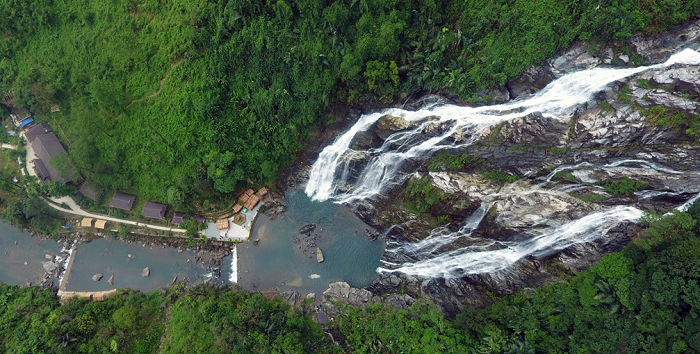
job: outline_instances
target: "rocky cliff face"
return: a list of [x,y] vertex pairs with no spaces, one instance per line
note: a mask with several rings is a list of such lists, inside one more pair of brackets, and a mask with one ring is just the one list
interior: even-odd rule
[[[463,218],[447,217],[447,223],[436,228],[435,219],[416,216],[397,205],[403,190],[396,188],[389,195],[374,201],[357,203],[354,208],[364,220],[385,232],[384,237],[390,244],[417,245],[427,237],[445,236],[465,226],[465,219],[480,207],[487,211],[471,234],[471,238],[489,239],[507,243],[543,230],[552,230],[594,212],[617,206],[632,206],[644,210],[668,211],[700,192],[700,174],[696,173],[700,154],[697,144],[700,133],[700,68],[678,64],[661,69],[650,70],[615,83],[581,108],[570,119],[546,118],[536,113],[492,126],[475,143],[464,149],[449,152],[471,157],[470,163],[457,169],[428,170],[424,161],[411,161],[411,168],[419,171],[407,178],[426,178],[444,193],[455,197],[446,202],[448,209],[460,201],[468,201],[470,207],[459,209]],[[377,301],[370,295],[400,293],[405,297],[425,297],[438,303],[451,315],[466,305],[480,306],[491,302],[490,294],[505,295],[558,279],[571,272],[587,268],[603,254],[616,250],[640,234],[640,228],[634,222],[621,222],[608,230],[604,237],[588,242],[575,243],[560,250],[538,253],[521,259],[508,268],[492,272],[443,277],[424,277],[397,272],[382,273],[362,298]],[[508,82],[506,95],[512,99],[520,99],[541,89],[553,80],[567,73],[607,65],[632,67],[663,62],[682,48],[700,49],[700,20],[654,37],[634,36],[625,47],[595,47],[588,43],[580,43],[540,66],[528,68],[521,78]],[[396,132],[415,127],[417,123],[386,115],[365,132],[354,139],[352,145],[365,149],[378,148]],[[387,251],[382,259],[389,265],[418,260],[415,252],[402,252],[408,247],[398,246],[395,252]],[[471,239],[456,238],[435,248],[434,255],[470,245]],[[448,123],[426,124],[422,134],[437,137],[452,128]],[[505,183],[486,178],[483,171],[493,170],[520,178],[516,183]],[[359,153],[347,172],[358,177],[370,156]],[[421,107],[430,102],[447,101],[439,96],[427,96],[412,105]],[[457,143],[467,139],[470,133],[458,131],[450,137]],[[344,300],[336,294],[332,300]]]

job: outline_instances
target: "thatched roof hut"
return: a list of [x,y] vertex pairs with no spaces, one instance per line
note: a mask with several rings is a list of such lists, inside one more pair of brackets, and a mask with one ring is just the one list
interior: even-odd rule
[[106,229],[107,220],[102,220],[98,219],[95,221],[95,225],[94,227],[98,229]]
[[230,228],[229,220],[227,219],[218,219],[216,223],[218,229],[221,230],[226,230]]

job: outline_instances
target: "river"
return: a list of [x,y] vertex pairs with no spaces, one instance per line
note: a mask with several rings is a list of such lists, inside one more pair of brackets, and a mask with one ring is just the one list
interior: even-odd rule
[[[144,247],[142,244],[131,244],[108,238],[99,238],[89,242],[77,244],[76,249],[72,254],[73,264],[66,288],[69,291],[99,291],[120,288],[128,288],[146,291],[167,287],[176,275],[180,281],[187,277],[191,284],[204,281],[212,275],[201,265],[194,262],[195,252],[190,250],[179,251],[173,248],[154,245]],[[2,252],[0,263],[0,281],[7,284],[24,285],[30,282],[35,285],[40,283],[44,274],[43,263],[47,261],[46,255],[56,256],[60,254],[63,242],[42,239],[2,222],[0,226],[0,248]],[[150,277],[142,277],[141,272],[146,267],[150,267]],[[98,273],[103,274],[103,278],[98,282],[92,280],[92,276]],[[115,281],[113,286],[106,281],[113,275]]]
[[9,284],[23,285],[29,282],[36,284],[40,283],[44,274],[42,263],[46,261],[45,254],[55,255],[59,253],[61,244],[50,240],[44,240],[31,236],[28,232],[19,230],[5,222],[0,222],[0,248],[1,252],[0,273],[0,281]]
[[[198,283],[208,278],[212,275],[195,261],[196,252],[189,250],[184,250],[180,253],[177,249],[156,244],[144,246],[140,244],[132,244],[106,238],[100,238],[87,243],[79,244],[73,254],[74,260],[65,291],[101,291],[124,287],[144,291],[153,290],[168,286],[176,275],[179,281],[188,278],[190,284]],[[92,281],[92,276],[98,273],[103,275],[102,281]],[[142,272],[147,266],[150,270],[150,276],[143,277]],[[113,275],[115,284],[111,285],[106,281]]]

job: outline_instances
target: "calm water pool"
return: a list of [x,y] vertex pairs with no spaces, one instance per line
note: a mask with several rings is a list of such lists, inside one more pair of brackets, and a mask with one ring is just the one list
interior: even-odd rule
[[[174,248],[155,245],[143,247],[142,244],[130,244],[107,238],[101,238],[90,242],[77,245],[77,250],[73,253],[74,261],[66,289],[70,291],[100,291],[118,288],[127,288],[145,291],[153,290],[168,286],[176,275],[180,282],[185,276],[189,278],[191,284],[200,282],[208,277],[209,273],[205,269],[195,262],[195,251],[185,250],[180,253]],[[97,273],[103,274],[102,280],[98,282],[92,281],[92,276]],[[142,270],[148,266],[150,270],[150,277],[142,277]],[[110,285],[107,281],[110,276],[114,276],[114,285]]]
[[0,222],[0,281],[7,284],[23,285],[30,281],[33,284],[39,284],[44,273],[41,263],[47,261],[45,254],[57,255],[60,251],[60,244],[55,241],[43,240],[32,236],[27,232],[18,229],[4,222]]
[[[329,282],[343,280],[356,287],[368,286],[377,276],[376,269],[380,264],[380,258],[384,249],[382,241],[368,241],[365,230],[372,229],[354,215],[349,208],[329,202],[313,202],[300,190],[294,190],[287,194],[285,201],[288,210],[272,221],[261,213],[252,230],[250,241],[259,240],[258,244],[246,243],[239,245],[238,254],[238,282],[244,289],[252,291],[277,290],[295,290],[303,294],[314,292],[318,296],[326,289]],[[299,232],[300,227],[311,223],[318,225],[312,234],[316,246],[320,247],[325,257],[325,261],[321,263],[317,262],[314,246],[308,247],[310,243]]]

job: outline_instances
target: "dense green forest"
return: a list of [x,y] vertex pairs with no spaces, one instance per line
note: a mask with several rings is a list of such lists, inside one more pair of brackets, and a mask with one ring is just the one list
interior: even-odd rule
[[[579,39],[619,40],[627,38],[637,31],[658,32],[700,14],[700,0],[491,1],[423,0],[399,1],[394,0],[206,1],[202,0],[120,1],[51,0],[39,2],[0,0],[0,91],[14,90],[20,106],[27,107],[41,120],[50,121],[83,175],[110,189],[131,192],[183,208],[192,200],[200,208],[245,185],[274,181],[280,168],[291,161],[310,130],[333,120],[328,113],[333,104],[360,104],[371,101],[390,102],[424,90],[448,92],[474,102],[483,99],[484,89],[503,86],[508,79],[518,76],[526,66],[540,62]],[[61,111],[51,113],[50,106],[59,106]]]
[[434,306],[418,300],[409,310],[396,310],[380,303],[363,308],[349,308],[325,325],[325,330],[311,321],[309,307],[293,309],[278,299],[267,300],[260,294],[253,295],[237,290],[206,287],[184,288],[180,285],[163,292],[142,293],[125,290],[103,302],[90,302],[74,299],[60,306],[53,292],[32,287],[0,285],[0,352],[9,353],[396,353],[679,353],[700,351],[700,203],[696,203],[687,213],[647,217],[644,234],[621,251],[604,257],[599,264],[569,279],[500,299],[484,309],[467,308],[452,321],[448,321]]

